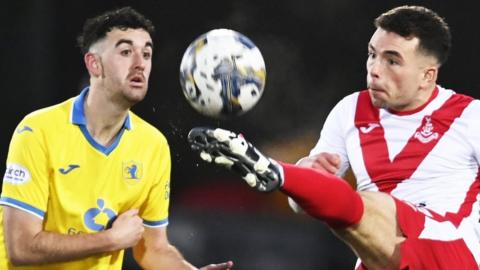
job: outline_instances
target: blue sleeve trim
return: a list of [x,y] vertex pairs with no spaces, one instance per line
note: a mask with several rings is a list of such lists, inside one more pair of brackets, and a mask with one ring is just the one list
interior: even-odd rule
[[165,218],[165,219],[158,221],[151,221],[143,220],[143,224],[148,227],[162,227],[168,225],[168,218]]
[[42,219],[44,218],[45,214],[45,212],[35,207],[28,204],[12,198],[6,197],[0,197],[0,205],[5,205],[9,206],[25,211],[34,215]]

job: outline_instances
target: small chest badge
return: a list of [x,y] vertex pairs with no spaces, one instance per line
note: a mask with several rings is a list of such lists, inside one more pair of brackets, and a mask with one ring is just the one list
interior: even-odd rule
[[431,117],[429,116],[425,116],[422,122],[423,122],[420,131],[418,131],[414,134],[414,138],[418,139],[419,141],[423,143],[427,143],[438,138],[439,134],[436,132],[434,132],[434,127],[431,121]]
[[143,176],[143,168],[142,163],[134,161],[130,161],[126,162],[123,162],[122,169],[123,177],[128,180],[133,180],[134,182],[138,182]]

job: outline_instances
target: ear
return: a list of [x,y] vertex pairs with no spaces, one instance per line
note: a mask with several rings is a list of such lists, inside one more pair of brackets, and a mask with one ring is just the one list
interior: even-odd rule
[[436,66],[432,66],[426,68],[423,73],[422,84],[424,86],[435,84],[438,76],[438,67]]
[[102,67],[100,57],[96,54],[91,52],[87,52],[84,56],[84,60],[86,67],[92,77],[100,77],[103,71],[102,72]]

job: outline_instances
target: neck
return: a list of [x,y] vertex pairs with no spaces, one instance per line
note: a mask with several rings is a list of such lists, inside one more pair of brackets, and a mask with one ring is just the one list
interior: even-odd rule
[[114,101],[106,95],[106,91],[102,89],[98,89],[91,86],[87,97],[84,104],[84,110],[87,121],[87,128],[92,137],[100,144],[108,147],[114,140],[116,136],[120,131],[124,123],[129,108],[114,103]]
[[432,84],[420,91],[418,102],[416,105],[417,108],[423,106],[430,101],[432,97],[437,86],[435,85],[437,84]]
[[398,110],[396,109],[389,109],[389,111],[395,114],[402,115],[408,115],[420,111],[434,99],[438,91],[436,91],[437,87],[435,83],[434,85],[430,86],[427,88],[420,90],[420,93],[415,102],[410,103],[409,106],[406,106]]

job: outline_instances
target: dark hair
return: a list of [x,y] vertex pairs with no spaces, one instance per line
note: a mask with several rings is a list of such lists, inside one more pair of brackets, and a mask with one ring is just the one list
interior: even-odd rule
[[109,11],[95,17],[87,19],[84,24],[82,33],[77,37],[77,43],[83,54],[87,53],[89,50],[91,45],[103,38],[114,28],[125,29],[129,28],[134,29],[143,29],[149,33],[152,38],[155,30],[151,21],[146,18],[141,14],[132,8],[130,7],[124,7],[122,8]]
[[389,32],[393,32],[405,38],[416,37],[419,39],[419,49],[428,55],[434,56],[440,65],[444,63],[447,59],[451,48],[451,35],[449,27],[445,21],[437,14],[433,11],[424,7],[418,6],[401,6],[385,12],[375,19],[374,23],[377,28],[379,27]]

